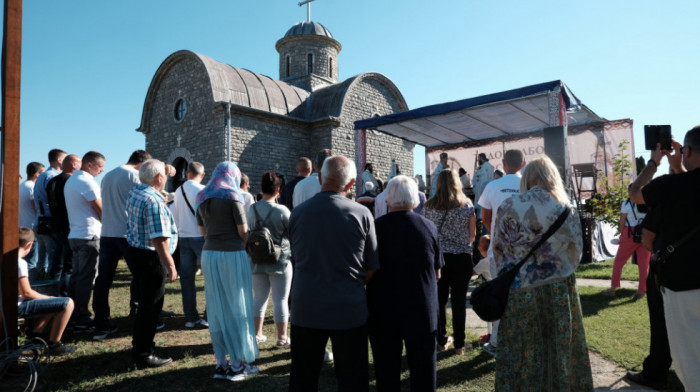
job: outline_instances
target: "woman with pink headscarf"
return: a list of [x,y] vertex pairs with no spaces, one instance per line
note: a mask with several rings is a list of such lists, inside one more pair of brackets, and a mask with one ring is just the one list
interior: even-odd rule
[[237,381],[258,373],[258,367],[251,365],[259,355],[253,320],[252,289],[252,280],[250,264],[245,248],[248,232],[248,228],[242,202],[243,198],[240,188],[241,172],[233,162],[222,162],[216,167],[208,184],[196,197],[197,222],[205,240],[201,258],[202,269],[205,280],[205,292],[210,333],[217,364],[214,379]]

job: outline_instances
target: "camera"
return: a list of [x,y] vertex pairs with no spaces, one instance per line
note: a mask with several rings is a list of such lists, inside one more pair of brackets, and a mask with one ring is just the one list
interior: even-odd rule
[[655,150],[658,142],[663,150],[671,150],[672,146],[671,139],[672,141],[671,126],[669,125],[644,125],[645,135],[645,146],[646,150]]

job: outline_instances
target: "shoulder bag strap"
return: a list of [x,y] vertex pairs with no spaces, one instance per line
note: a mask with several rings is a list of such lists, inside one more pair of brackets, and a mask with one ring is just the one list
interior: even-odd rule
[[629,204],[630,203],[631,210],[633,214],[635,221],[638,221],[638,219],[636,215],[635,211],[637,208],[637,206],[634,202],[633,204],[630,200]]
[[[274,206],[271,205],[271,207],[269,211],[263,221],[263,224],[266,223],[269,218],[274,210],[275,210]],[[256,215],[256,219],[258,219],[257,217]]]
[[193,215],[196,215],[194,210],[189,201],[184,190],[184,183],[181,187],[180,185],[181,192],[183,196],[186,203]]
[[449,209],[448,211],[447,209],[443,215],[443,218],[440,226],[438,232],[441,236],[442,232],[442,229],[446,220],[447,214],[449,213]]
[[526,256],[516,265],[515,269],[520,269],[529,257],[555,232],[561,227],[569,215],[571,209],[567,206],[558,218],[542,236],[538,242],[532,248]]
[[256,205],[258,203],[254,203],[251,207],[253,209],[256,219],[256,227],[264,225],[257,210]]
[[667,258],[669,256],[676,251],[676,249],[700,231],[700,225],[699,225],[685,235],[679,240],[675,244],[669,245],[658,254],[658,258],[665,261]]

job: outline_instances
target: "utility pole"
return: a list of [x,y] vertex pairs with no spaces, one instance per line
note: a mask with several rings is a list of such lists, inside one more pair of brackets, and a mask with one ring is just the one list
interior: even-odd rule
[[1,149],[2,203],[0,212],[2,252],[0,263],[2,292],[1,296],[4,319],[0,320],[0,337],[7,339],[5,349],[17,346],[17,299],[18,293],[17,270],[19,223],[19,189],[18,184],[19,164],[20,107],[22,8],[22,0],[4,0],[4,18],[2,60],[2,129],[0,137]]

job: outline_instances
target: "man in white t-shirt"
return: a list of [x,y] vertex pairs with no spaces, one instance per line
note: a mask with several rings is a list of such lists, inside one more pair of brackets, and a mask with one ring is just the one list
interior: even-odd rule
[[102,205],[101,190],[94,178],[104,171],[105,157],[98,152],[90,151],[83,156],[81,170],[76,170],[66,183],[64,189],[64,193],[70,226],[68,239],[73,255],[73,268],[68,288],[69,295],[75,303],[75,311],[73,315],[76,330],[90,330],[93,326],[88,305],[97,271],[97,263],[99,252],[99,243],[101,232]]
[[71,353],[76,350],[76,346],[68,346],[61,343],[62,335],[70,319],[74,306],[70,298],[64,297],[52,297],[41,294],[32,289],[28,277],[28,271],[27,262],[23,259],[28,254],[34,241],[34,232],[27,227],[20,227],[19,232],[18,265],[18,296],[17,313],[19,317],[35,319],[33,330],[27,330],[27,338],[38,337],[48,342],[47,347],[49,355],[59,355]]
[[20,184],[19,193],[19,219],[20,227],[27,227],[33,230],[36,217],[36,207],[34,203],[34,189],[36,180],[45,169],[44,165],[38,162],[30,162],[26,168],[27,180]]
[[[35,183],[39,175],[43,173],[45,169],[44,165],[38,162],[32,162],[27,165],[26,170],[27,180],[21,183],[19,189],[19,219],[20,227],[26,227],[34,230],[34,226],[36,219],[37,211],[34,202],[34,191]],[[35,241],[32,241],[32,245],[31,249],[26,256],[29,270],[32,275],[36,274],[35,266],[37,262],[36,251],[37,246]],[[37,276],[31,276],[30,281],[34,280]]]
[[314,167],[314,172],[308,177],[298,183],[294,190],[293,199],[293,204],[295,208],[321,191],[321,184],[319,180],[318,173],[320,172],[324,162],[327,158],[334,155],[331,149],[323,149],[316,154],[313,165]]
[[482,222],[486,220],[483,216],[480,205],[479,200],[486,186],[494,177],[494,168],[489,161],[485,153],[479,153],[477,159],[478,167],[473,177],[473,189],[476,201],[475,206],[477,217],[482,219]]
[[179,242],[180,264],[179,270],[183,309],[186,321],[184,327],[191,329],[197,326],[208,327],[208,323],[200,317],[197,309],[195,279],[197,267],[205,241],[198,227],[194,208],[197,195],[204,187],[201,182],[205,175],[204,166],[198,162],[190,162],[186,171],[187,181],[175,191],[174,201],[171,207],[178,231]]
[[[93,295],[92,308],[94,312],[94,320],[95,332],[92,340],[103,340],[117,331],[116,326],[112,324],[110,319],[109,294],[120,258],[125,260],[128,249],[128,244],[126,240],[126,224],[127,218],[126,203],[130,190],[136,185],[140,184],[138,170],[144,162],[152,157],[146,150],[136,150],[130,156],[126,164],[117,167],[104,175],[100,184],[103,208],[102,213],[102,228],[100,236],[98,270]],[[130,299],[131,313],[135,314],[138,301],[138,294],[136,285],[132,279],[130,290]]]
[[249,186],[249,178],[246,174],[242,173],[241,174],[240,189],[242,190],[243,198],[243,208],[246,214],[252,205],[255,201],[253,195],[248,192]]
[[[521,178],[520,171],[525,164],[523,153],[519,150],[507,150],[502,161],[506,176],[492,181],[486,184],[478,200],[479,205],[482,207],[482,220],[488,231],[492,233],[496,222],[498,209],[503,202],[513,196],[520,193],[520,182]],[[484,351],[494,355],[497,344],[498,329],[499,321],[495,321],[492,325],[492,330],[489,342],[483,347]],[[487,250],[487,256],[493,263],[495,259],[493,253],[493,240]],[[497,273],[500,266],[496,266],[496,269],[491,269]]]

